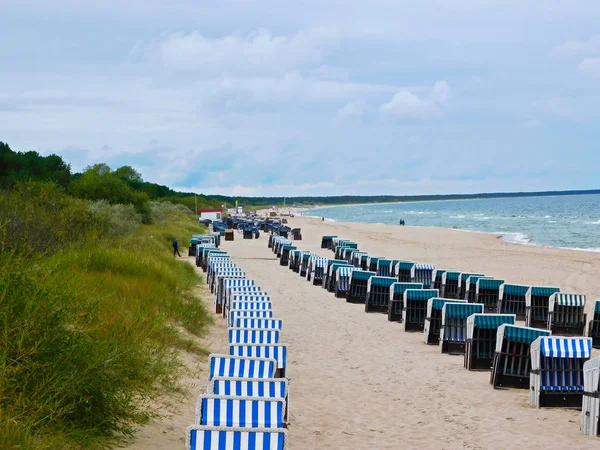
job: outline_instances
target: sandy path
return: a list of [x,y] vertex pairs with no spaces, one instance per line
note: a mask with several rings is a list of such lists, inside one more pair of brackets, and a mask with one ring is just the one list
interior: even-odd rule
[[[280,266],[267,246],[264,233],[259,240],[238,240],[222,244],[238,265],[271,295],[274,305],[274,316],[284,320],[283,339],[289,346],[289,363],[288,374],[291,379],[291,419],[289,449],[395,449],[399,448],[474,449],[501,449],[523,447],[534,449],[598,448],[598,439],[583,436],[579,430],[579,411],[530,408],[526,391],[494,391],[489,384],[489,373],[465,371],[462,357],[439,354],[438,348],[422,344],[422,334],[403,333],[398,323],[389,323],[383,314],[365,314],[363,306],[349,304],[318,287],[313,286],[288,269]],[[510,244],[488,235],[452,231],[378,225],[326,223],[306,218],[290,219],[291,226],[302,226],[305,240],[297,243],[300,247],[329,257],[331,252],[319,249],[321,234],[336,234],[355,240],[361,249],[383,256],[435,263],[440,268],[480,271],[518,283],[543,283],[598,296],[600,290],[595,275],[600,267],[600,254]]]

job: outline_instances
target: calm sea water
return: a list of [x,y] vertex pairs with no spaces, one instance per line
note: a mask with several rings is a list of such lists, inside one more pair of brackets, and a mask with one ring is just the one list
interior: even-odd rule
[[406,225],[451,228],[500,234],[507,240],[519,243],[582,249],[600,251],[600,195],[509,198],[470,200],[456,200],[432,202],[420,202],[350,206],[321,208],[305,211],[303,215],[321,217],[334,221],[398,224],[400,219],[405,219]]

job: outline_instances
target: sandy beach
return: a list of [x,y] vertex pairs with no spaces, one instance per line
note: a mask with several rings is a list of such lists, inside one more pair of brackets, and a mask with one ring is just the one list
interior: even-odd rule
[[[422,341],[422,333],[402,333],[400,324],[388,322],[385,315],[377,313],[366,314],[362,305],[350,304],[307,282],[297,274],[282,266],[267,246],[267,236],[262,234],[259,240],[244,240],[237,233],[234,242],[223,242],[222,246],[236,263],[272,297],[274,317],[284,319],[283,342],[288,343],[288,373],[291,389],[288,449],[509,449],[513,448],[546,449],[598,449],[598,438],[584,436],[579,430],[580,411],[560,409],[534,409],[529,406],[528,391],[494,390],[489,384],[489,372],[466,372],[461,356],[441,355],[437,346],[427,346]],[[297,243],[297,247],[330,257],[332,252],[320,248],[321,235],[338,235],[356,241],[361,249],[381,256],[436,264],[440,268],[482,272],[514,283],[556,285],[563,290],[588,294],[588,308],[600,294],[600,285],[596,277],[600,268],[600,254],[596,253],[511,244],[491,235],[450,230],[381,225],[328,222],[298,216],[288,219],[289,225],[302,228],[303,240]],[[185,427],[193,422],[195,398],[207,386],[206,358],[195,357],[185,362],[194,371],[185,383],[189,389],[188,395],[163,408],[167,418],[142,430],[129,449],[183,448]],[[224,322],[217,318],[217,323],[204,343],[211,352],[225,352],[228,346]]]

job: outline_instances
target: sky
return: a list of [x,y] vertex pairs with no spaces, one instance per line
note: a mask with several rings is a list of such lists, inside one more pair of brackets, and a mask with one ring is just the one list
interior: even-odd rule
[[197,193],[249,196],[398,195],[584,189],[600,189],[598,173],[600,166],[600,1],[450,0],[332,0],[278,1],[224,0],[212,2],[193,0],[106,0],[98,3],[79,0],[1,0],[0,5],[0,139],[16,150],[62,155],[76,171],[102,161],[114,168],[132,164],[146,180]]

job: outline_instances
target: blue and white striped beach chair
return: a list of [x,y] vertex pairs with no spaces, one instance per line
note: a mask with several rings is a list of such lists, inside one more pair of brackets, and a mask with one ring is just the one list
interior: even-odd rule
[[586,338],[551,336],[538,337],[531,345],[530,350],[531,354],[530,397],[531,405],[537,408],[542,407],[569,407],[578,409],[582,407],[582,396],[584,388],[583,365],[591,356],[591,338]]
[[361,268],[361,263],[363,255],[368,257],[368,253],[356,250],[354,250],[351,255],[351,264],[356,268]]
[[424,343],[431,345],[438,345],[440,341],[440,331],[442,327],[442,310],[444,305],[449,302],[456,303],[464,303],[467,301],[461,300],[453,300],[441,298],[430,298],[427,303],[427,314],[424,326]]
[[506,324],[502,324],[498,329],[497,334],[496,347],[490,382],[494,388],[505,387],[524,389],[530,389],[530,373],[531,369],[530,346],[533,341],[541,336],[549,336],[551,331]]
[[433,280],[433,274],[435,270],[435,266],[431,264],[420,264],[416,263],[411,269],[411,278],[412,282],[418,283],[422,283],[425,289],[431,288]]
[[187,431],[186,446],[188,450],[285,450],[286,446],[286,438],[287,430],[283,429],[261,429],[225,427],[195,426],[188,427]]
[[350,277],[352,272],[356,270],[361,270],[354,267],[348,266],[342,266],[344,267],[339,267],[336,273],[336,280],[335,297],[345,297],[349,289],[350,283]]
[[285,371],[287,364],[287,344],[261,345],[253,345],[241,344],[239,345],[230,345],[229,350],[231,355],[243,357],[268,358],[276,359],[277,365],[277,375],[280,377],[285,377]]
[[233,326],[237,328],[246,328],[265,329],[269,329],[282,330],[282,319],[264,318],[238,318]]
[[267,357],[261,357],[249,355],[241,355],[230,353],[230,355],[212,354],[209,357],[209,380],[216,376],[227,377],[254,378],[274,378],[277,368],[278,362],[275,358]]
[[465,351],[467,331],[467,319],[470,315],[478,313],[483,313],[484,308],[482,304],[468,303],[457,303],[453,301],[451,303],[447,303],[442,306],[441,315],[441,324],[439,336],[440,353],[444,353],[464,355]]
[[307,280],[313,282],[313,285],[321,285],[323,281],[324,274],[325,269],[328,264],[328,258],[320,257],[313,255],[311,257],[310,270],[307,271]]
[[239,302],[233,301],[232,303],[231,310],[271,310],[272,306],[271,302],[260,302],[256,301],[250,302]]
[[271,302],[270,296],[265,294],[261,292],[262,293],[256,294],[240,294],[236,293],[231,296],[232,303],[235,302]]
[[201,394],[197,399],[195,424],[207,426],[243,427],[252,428],[282,428],[284,424],[285,399],[281,398],[261,397],[247,397],[205,394]]
[[245,273],[236,267],[235,269],[218,269],[215,273],[215,298],[216,312],[223,314],[224,304],[226,299],[225,296],[225,288],[224,284],[226,279],[245,279]]
[[236,328],[228,328],[229,341],[229,345],[246,344],[258,345],[277,344],[279,341],[279,336],[280,332],[277,330],[257,329]]
[[237,319],[242,318],[262,318],[266,319],[274,317],[272,310],[236,310],[230,309],[228,318],[227,318],[229,326],[234,326]]

